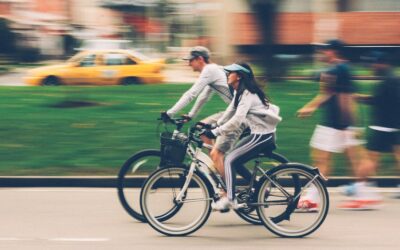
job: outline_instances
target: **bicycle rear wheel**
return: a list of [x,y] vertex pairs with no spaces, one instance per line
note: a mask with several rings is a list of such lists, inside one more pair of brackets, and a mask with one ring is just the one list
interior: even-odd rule
[[[123,207],[128,214],[134,218],[142,222],[146,222],[146,218],[142,215],[140,207],[140,190],[145,179],[154,171],[161,167],[161,154],[159,150],[150,149],[141,151],[132,156],[124,163],[119,172],[117,182],[118,197]],[[178,205],[166,213],[160,216],[159,220],[166,220],[180,209]]]
[[[272,152],[267,154],[261,154],[249,160],[245,165],[248,168],[254,168],[254,166],[258,166],[266,171],[283,163],[287,163],[289,161],[285,157],[277,153]],[[263,224],[258,215],[256,210],[256,206],[248,206],[250,207],[234,210],[237,215],[247,222],[256,225],[261,225]],[[247,201],[255,203],[256,202],[256,198],[253,190],[248,189],[252,187],[248,187],[243,190],[237,194],[238,198],[244,201]]]
[[[211,196],[210,187],[206,179],[195,171],[192,176],[189,185],[185,191],[181,202],[176,200],[177,196],[181,191],[185,183],[188,173],[188,169],[181,167],[161,168],[153,173],[146,181],[142,189],[141,194],[140,203],[143,215],[145,216],[149,225],[162,234],[169,236],[183,236],[194,232],[200,228],[207,220],[211,211],[211,204],[212,200]],[[159,216],[164,214],[176,205],[181,205],[180,210],[167,220],[160,220]]]
[[[259,205],[257,208],[257,212],[264,225],[273,233],[282,237],[287,237],[294,238],[303,237],[312,233],[320,227],[327,215],[329,208],[329,196],[323,180],[315,171],[304,165],[298,164],[283,165],[271,170],[267,174],[270,178],[265,178],[257,193],[257,198]],[[300,213],[297,209],[298,200],[308,192],[315,192],[318,206],[313,213]],[[300,184],[300,191],[298,189]],[[295,184],[294,180],[297,180]]]

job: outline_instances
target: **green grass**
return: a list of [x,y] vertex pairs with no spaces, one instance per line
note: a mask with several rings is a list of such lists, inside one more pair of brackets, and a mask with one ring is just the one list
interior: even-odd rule
[[[0,96],[0,175],[115,175],[122,164],[130,155],[142,149],[159,147],[156,119],[161,111],[171,107],[183,92],[188,89],[190,85],[158,85],[95,87],[1,87]],[[284,119],[278,129],[278,151],[295,161],[310,163],[308,142],[319,115],[305,120],[300,120],[295,117],[296,110],[313,97],[318,89],[318,85],[300,81],[274,83],[267,87],[267,91],[272,100],[281,107],[281,114]],[[203,109],[201,118],[221,110],[226,106],[215,96]],[[345,175],[350,174],[347,164],[342,157],[337,157],[335,167],[334,175]],[[58,104],[75,102],[82,101],[99,105],[74,108],[60,108]],[[393,161],[389,157],[378,174],[394,174]],[[367,93],[371,86],[371,82],[359,84]]]

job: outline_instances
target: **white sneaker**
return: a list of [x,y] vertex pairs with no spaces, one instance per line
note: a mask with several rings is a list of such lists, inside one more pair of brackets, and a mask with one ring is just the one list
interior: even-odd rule
[[225,196],[223,197],[222,197],[217,201],[212,203],[211,206],[214,212],[215,211],[219,211],[223,213],[226,212],[228,212],[231,208],[235,210],[246,207],[246,204],[244,203],[238,203],[236,199],[233,201],[229,201],[229,199]]
[[349,183],[351,184],[344,185],[339,187],[340,190],[343,195],[348,196],[354,196],[356,193],[356,187],[355,183]]
[[228,212],[230,210],[231,204],[229,200],[225,195],[224,197],[222,197],[218,200],[217,201],[212,203],[211,206],[213,211],[218,211],[223,212],[221,213]]
[[399,186],[398,184],[397,189],[393,196],[394,199],[400,199],[400,184]]

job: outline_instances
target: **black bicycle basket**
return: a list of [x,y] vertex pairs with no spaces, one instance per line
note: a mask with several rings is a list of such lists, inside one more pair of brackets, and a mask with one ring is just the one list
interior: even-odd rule
[[181,134],[180,134],[174,138],[171,137],[173,137],[171,132],[162,132],[160,136],[161,152],[161,157],[163,162],[169,164],[175,164],[179,165],[183,163],[186,153],[188,145],[188,139],[185,135]]

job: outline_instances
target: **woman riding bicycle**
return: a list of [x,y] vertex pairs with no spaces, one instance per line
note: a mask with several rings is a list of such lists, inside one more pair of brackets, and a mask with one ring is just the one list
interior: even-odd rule
[[214,129],[205,131],[204,135],[210,138],[214,138],[221,135],[234,131],[239,130],[242,123],[246,123],[250,128],[251,134],[240,141],[226,156],[224,162],[226,186],[227,186],[227,197],[225,196],[212,205],[214,210],[227,211],[231,208],[237,209],[241,207],[235,197],[235,187],[236,171],[242,172],[247,171],[243,164],[251,158],[263,152],[272,151],[275,147],[275,140],[274,135],[277,125],[281,120],[278,114],[280,109],[276,106],[271,104],[262,90],[258,87],[251,67],[246,63],[236,63],[223,67],[228,74],[228,83],[235,91],[234,97],[224,114],[218,121],[218,127]]

